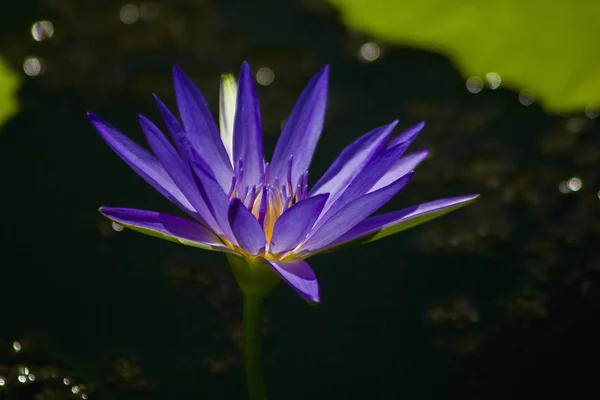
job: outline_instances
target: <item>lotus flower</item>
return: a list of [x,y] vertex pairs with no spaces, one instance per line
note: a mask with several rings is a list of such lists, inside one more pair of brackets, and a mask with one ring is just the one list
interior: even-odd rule
[[282,279],[305,300],[313,304],[320,301],[319,287],[314,272],[305,260],[311,256],[343,246],[374,241],[435,218],[473,202],[477,194],[439,200],[376,216],[371,216],[402,189],[410,180],[418,164],[428,156],[427,149],[403,155],[425,124],[421,123],[391,138],[396,122],[377,128],[361,137],[344,149],[323,176],[309,189],[308,169],[322,131],[326,105],[329,67],[325,67],[309,82],[286,122],[270,162],[265,162],[262,144],[262,132],[258,101],[249,65],[243,63],[237,84],[231,75],[224,75],[221,80],[220,129],[216,126],[202,93],[178,66],[174,68],[175,93],[181,121],[156,97],[158,107],[174,145],[157,126],[144,116],[139,116],[139,122],[153,154],[143,149],[101,118],[90,113],[89,117],[101,136],[117,155],[160,193],[180,208],[189,218],[138,209],[102,207],[99,212],[119,224],[146,234],[192,246],[226,253],[244,295],[261,297]]

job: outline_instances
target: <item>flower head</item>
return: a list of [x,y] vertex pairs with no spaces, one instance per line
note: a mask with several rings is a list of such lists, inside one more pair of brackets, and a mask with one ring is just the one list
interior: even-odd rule
[[125,162],[158,191],[182,209],[190,219],[144,210],[102,207],[100,212],[115,222],[138,231],[191,246],[225,252],[243,292],[264,295],[281,278],[308,302],[319,302],[319,289],[315,275],[305,258],[342,246],[373,241],[414,226],[459,208],[475,200],[477,194],[440,200],[377,216],[371,216],[409,182],[416,167],[429,153],[425,150],[403,155],[423,127],[421,123],[390,139],[397,121],[369,132],[344,149],[332,165],[311,189],[308,185],[308,168],[321,133],[325,114],[329,68],[325,67],[308,84],[286,122],[270,163],[264,161],[262,143],[262,133],[258,101],[249,65],[244,62],[237,84],[232,76],[226,75],[221,79],[220,122],[218,130],[200,91],[179,67],[174,68],[175,93],[182,124],[157,97],[156,102],[174,144],[147,118],[139,115],[139,122],[154,155],[140,147],[102,119],[90,113],[90,119],[105,141]]

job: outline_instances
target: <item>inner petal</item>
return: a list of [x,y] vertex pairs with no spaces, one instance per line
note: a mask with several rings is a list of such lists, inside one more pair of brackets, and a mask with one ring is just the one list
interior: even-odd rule
[[[275,223],[283,213],[295,204],[309,197],[308,194],[308,171],[300,176],[297,182],[293,182],[291,178],[291,171],[293,160],[291,156],[288,163],[287,179],[282,179],[276,178],[272,181],[269,180],[269,165],[265,162],[265,171],[260,177],[256,185],[251,187],[243,179],[244,170],[242,159],[238,160],[234,178],[232,181],[232,186],[229,191],[229,198],[230,202],[239,200],[250,213],[259,223],[263,230],[267,243],[272,240]],[[268,244],[265,252],[268,252]]]

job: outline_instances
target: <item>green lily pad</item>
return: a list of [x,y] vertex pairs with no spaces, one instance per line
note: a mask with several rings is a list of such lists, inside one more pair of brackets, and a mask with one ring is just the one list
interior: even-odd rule
[[441,0],[425,0],[408,2],[385,0],[328,0],[339,8],[344,23],[355,29],[387,42],[423,48],[441,53],[453,60],[465,78],[475,76],[483,79],[489,73],[497,73],[501,78],[502,86],[533,93],[546,109],[556,112],[579,111],[587,107],[596,108],[600,105],[600,54],[598,50],[600,2],[581,0],[572,3],[535,0],[505,0],[499,1],[461,0],[449,2]]
[[17,92],[20,84],[18,75],[13,71],[4,63],[2,58],[0,56],[0,129],[4,123],[18,112],[18,103]]

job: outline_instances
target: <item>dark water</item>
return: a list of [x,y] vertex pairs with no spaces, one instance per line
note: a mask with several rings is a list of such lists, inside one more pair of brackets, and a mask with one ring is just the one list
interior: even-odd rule
[[[298,2],[262,1],[255,2],[177,1],[135,4],[142,13],[132,25],[119,21],[120,1],[41,0],[9,3],[0,10],[0,51],[20,74],[24,58],[33,55],[44,59],[42,74],[27,78],[19,96],[23,110],[0,131],[1,224],[0,323],[0,399],[66,399],[80,397],[116,399],[245,398],[240,357],[240,295],[223,256],[180,246],[127,231],[118,233],[96,211],[99,205],[125,206],[177,212],[109,150],[89,124],[84,112],[93,110],[139,141],[143,138],[136,123],[136,111],[157,119],[151,92],[174,104],[170,78],[172,64],[180,64],[201,87],[213,110],[217,110],[219,73],[238,70],[242,60],[248,60],[255,71],[265,66],[275,72],[273,83],[259,88],[267,155],[272,150],[281,125],[307,80],[325,64],[332,65],[327,125],[311,169],[313,183],[346,144],[372,128],[399,118],[401,128],[425,119],[427,126],[412,148],[431,148],[433,156],[418,168],[414,181],[386,207],[386,211],[438,198],[481,192],[481,202],[434,222],[369,245],[311,259],[321,282],[323,303],[311,308],[281,284],[266,302],[265,353],[270,399],[441,399],[582,398],[600,376],[594,362],[598,359],[600,190],[600,131],[597,121],[582,115],[549,115],[536,103],[524,107],[515,92],[499,89],[470,94],[455,67],[444,57],[425,51],[381,44],[381,57],[370,64],[357,58],[357,50],[370,39],[343,28],[333,10],[316,0]],[[31,24],[44,18],[54,22],[55,32],[51,39],[36,43],[30,35]],[[561,192],[558,185],[575,177],[583,183],[581,190]],[[25,367],[37,377],[25,385],[17,382]]]

